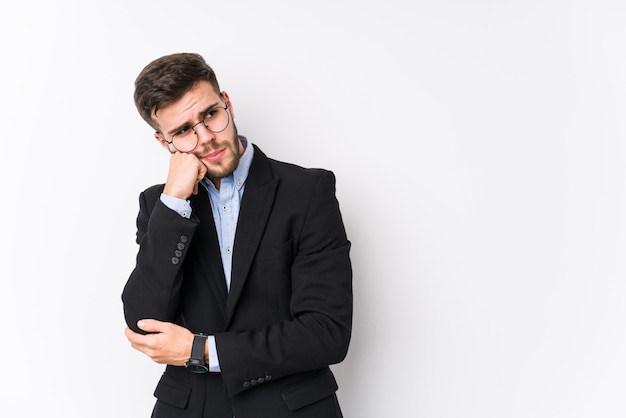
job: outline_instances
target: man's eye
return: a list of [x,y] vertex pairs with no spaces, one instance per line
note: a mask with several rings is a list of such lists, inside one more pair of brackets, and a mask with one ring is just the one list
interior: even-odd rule
[[205,115],[205,119],[210,119],[215,116],[215,114],[218,112],[215,110],[209,110]]
[[177,131],[175,135],[183,135],[189,132],[191,128],[185,127]]

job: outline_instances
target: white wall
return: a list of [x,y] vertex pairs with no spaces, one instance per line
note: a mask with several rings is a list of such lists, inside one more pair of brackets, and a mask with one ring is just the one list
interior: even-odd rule
[[353,247],[355,310],[353,341],[346,361],[335,367],[346,418],[415,417],[436,418],[623,417],[626,413],[626,291],[624,254],[626,249],[626,3],[620,0],[330,1],[64,1],[5,2],[0,5],[2,188],[0,257],[2,394],[0,416],[147,417],[153,404],[152,392],[162,368],[130,348],[125,339],[120,293],[135,260],[134,225],[139,190],[165,179],[167,158],[132,105],[133,80],[146,63],[161,55],[182,51],[200,51],[214,68],[233,101],[239,130],[273,157],[305,165],[331,168],[338,176],[337,192]]

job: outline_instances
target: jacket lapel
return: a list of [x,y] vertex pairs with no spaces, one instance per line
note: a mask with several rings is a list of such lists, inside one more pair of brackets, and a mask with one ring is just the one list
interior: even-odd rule
[[226,315],[227,327],[232,317],[237,303],[241,295],[249,271],[271,211],[278,183],[272,176],[267,157],[261,152],[259,148],[253,145],[255,149],[255,154],[250,168],[240,209],[235,238],[230,292],[227,299],[226,308]]

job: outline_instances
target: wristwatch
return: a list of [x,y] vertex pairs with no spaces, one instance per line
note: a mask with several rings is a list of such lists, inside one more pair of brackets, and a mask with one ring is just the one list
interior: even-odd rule
[[194,373],[205,373],[209,370],[207,365],[204,360],[205,347],[207,338],[207,335],[201,334],[194,334],[194,338],[192,344],[191,355],[189,359],[185,364],[186,369]]

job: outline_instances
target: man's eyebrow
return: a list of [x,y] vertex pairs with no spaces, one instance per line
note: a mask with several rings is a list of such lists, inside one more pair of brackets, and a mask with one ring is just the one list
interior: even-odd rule
[[168,135],[172,135],[177,133],[184,128],[191,126],[197,123],[204,118],[205,115],[211,110],[219,105],[219,101],[210,105],[200,112],[198,120],[194,121],[188,121],[183,123],[177,127],[167,132]]

